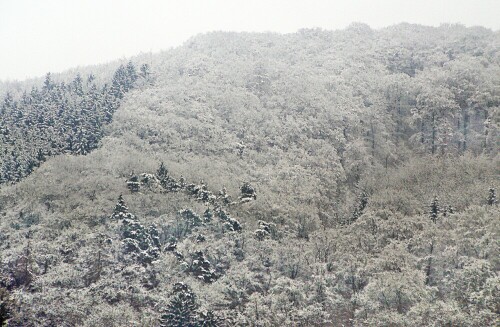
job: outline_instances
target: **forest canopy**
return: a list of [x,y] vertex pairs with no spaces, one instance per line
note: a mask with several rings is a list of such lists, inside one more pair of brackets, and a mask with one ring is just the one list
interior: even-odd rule
[[364,24],[353,24],[344,30],[305,29],[292,34],[215,32],[196,36],[180,47],[151,56],[146,55],[76,74],[47,74],[43,80],[1,86],[0,129],[0,323],[17,326],[494,326],[500,313],[499,272],[499,227],[500,71],[500,34],[484,28],[449,25],[434,27],[406,24],[375,30]]

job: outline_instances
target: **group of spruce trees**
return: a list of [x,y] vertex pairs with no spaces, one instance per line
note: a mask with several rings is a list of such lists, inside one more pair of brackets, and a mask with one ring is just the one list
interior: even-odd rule
[[130,62],[126,65],[121,65],[115,72],[112,82],[99,87],[93,74],[84,78],[79,74],[69,83],[54,81],[50,73],[46,75],[45,80],[41,88],[33,87],[30,92],[26,91],[17,99],[8,92],[0,105],[0,183],[16,182],[28,175],[50,156],[64,153],[84,155],[96,148],[103,135],[103,126],[111,121],[113,115],[125,93],[134,88],[139,81],[148,80],[150,73],[148,64],[142,65],[138,73],[134,63]]
[[[121,194],[110,219],[122,222],[120,229],[124,252],[129,255],[139,263],[146,265],[151,264],[154,260],[158,258],[161,250],[161,245],[157,228],[153,225],[148,228],[144,227],[136,216],[129,212],[124,200]],[[221,326],[223,321],[212,311],[200,311],[195,294],[186,283],[176,283],[173,287],[173,293],[169,304],[162,309],[162,314],[160,318],[160,326],[215,326]],[[210,262],[206,259],[202,251],[196,251],[190,254],[192,258],[190,265],[184,260],[184,256],[179,252],[175,250],[176,246],[169,243],[165,248],[166,252],[173,250],[179,261],[183,263],[186,267],[186,272],[193,275],[206,283],[213,283],[219,276],[212,267]],[[203,220],[192,211],[188,209],[179,211],[179,218],[185,222],[188,220],[190,225],[201,226]],[[94,272],[89,277],[94,277]],[[94,283],[98,277],[93,279]]]

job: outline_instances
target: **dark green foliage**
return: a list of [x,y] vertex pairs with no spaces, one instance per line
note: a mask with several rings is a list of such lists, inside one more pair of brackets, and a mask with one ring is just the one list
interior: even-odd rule
[[232,231],[241,232],[242,228],[241,224],[235,219],[229,216],[229,214],[224,210],[220,208],[216,208],[216,213],[219,218],[223,223],[223,225],[227,230]]
[[122,224],[120,230],[125,253],[131,254],[133,256],[140,262],[144,264],[149,264],[159,256],[161,246],[160,242],[159,233],[156,226],[152,225],[148,228],[144,227],[139,221],[136,216],[129,212],[121,194],[111,217],[115,220],[119,220]]
[[[97,147],[103,135],[103,126],[110,122],[113,114],[117,109],[124,94],[134,87],[134,83],[138,78],[133,64],[129,63],[126,69],[122,67],[116,72],[113,81],[113,88],[109,89],[106,85],[100,88],[96,85],[94,76],[88,76],[86,86],[79,73],[70,84],[54,82],[50,73],[46,75],[45,80],[41,89],[33,87],[30,93],[24,92],[20,99],[14,99],[11,94],[7,93],[0,107],[0,142],[2,151],[0,151],[0,183],[17,182],[28,175],[48,157],[63,153],[68,153],[78,155],[85,155]],[[123,74],[126,78],[117,78]]]
[[124,245],[125,253],[129,253],[136,257],[138,261],[144,264],[149,264],[159,256],[160,247],[158,235],[158,232],[154,226],[150,226],[150,229],[146,228],[139,222],[135,216],[123,219],[121,228],[122,234],[122,241]]
[[155,247],[160,250],[161,244],[158,229],[156,225],[154,224],[152,225],[150,225],[149,228],[148,232],[154,246]]
[[200,312],[198,315],[197,327],[219,327],[223,326],[223,320],[216,315],[213,311],[210,310],[206,312]]
[[444,207],[442,211],[443,216],[447,216],[454,213],[455,211],[455,210],[452,205],[448,205]]
[[14,301],[11,297],[9,291],[5,288],[0,286],[0,327],[7,326],[8,322],[8,321],[12,316],[13,312],[15,309],[15,305]]
[[222,205],[229,205],[232,201],[231,197],[228,193],[227,195],[227,191],[225,187],[224,187],[219,191],[218,198],[218,199]]
[[358,219],[363,213],[368,203],[368,194],[364,191],[360,194],[357,205],[353,212],[351,219],[351,223],[352,222]]
[[244,182],[240,188],[241,193],[240,198],[242,201],[246,201],[251,200],[251,199],[256,200],[257,196],[255,188],[252,186],[251,186],[249,182]]
[[128,88],[129,90],[133,88],[134,87],[134,83],[137,81],[138,77],[138,75],[134,64],[130,61],[129,60],[126,67],[128,79]]
[[19,219],[26,227],[30,227],[33,225],[37,225],[40,221],[40,213],[28,212],[21,211],[19,214]]
[[202,226],[203,222],[200,216],[190,209],[183,209],[185,210],[180,210],[178,213],[179,217],[184,221],[188,229],[191,230],[195,227]]
[[170,301],[160,319],[160,326],[165,327],[196,327],[198,321],[196,311],[198,309],[198,305],[196,302],[196,296],[186,284],[182,283],[176,283],[173,288],[173,295]]
[[[137,86],[114,122],[104,129],[111,134],[90,157],[59,156],[39,170],[36,164],[58,153],[59,140],[81,154],[101,136],[78,128],[44,141],[32,135],[23,136],[10,125],[0,124],[0,158],[8,179],[23,179],[19,172],[36,171],[28,180],[0,187],[0,277],[5,274],[11,296],[17,299],[11,326],[106,326],[155,325],[154,319],[164,313],[162,325],[226,326],[491,326],[497,316],[498,255],[495,240],[499,209],[496,205],[488,206],[488,187],[497,188],[498,57],[493,46],[499,35],[479,28],[400,26],[377,30],[358,25],[343,31],[306,30],[288,35],[215,33],[194,38],[181,48],[156,56],[155,88],[145,89],[148,84],[140,70]],[[62,86],[51,77],[23,96],[5,97],[10,119],[34,126],[40,121],[19,108],[44,103],[44,93],[82,93],[86,99],[49,110],[64,118],[67,107],[79,107],[69,122],[93,116],[89,104],[100,98],[103,104],[102,122],[109,122],[119,99],[111,92],[121,88],[91,86],[102,78],[82,78]],[[127,191],[122,175],[148,168],[157,174],[136,174],[141,193],[127,194],[135,216],[127,209],[122,197],[108,222],[102,217],[113,208],[108,195]],[[179,300],[167,286],[182,279],[200,291],[194,301],[177,302],[169,317],[159,304]],[[32,162],[9,142],[20,139],[33,142]],[[439,207],[436,225],[429,218],[430,195],[440,195]],[[27,236],[33,244],[31,254],[23,256]],[[134,76],[133,71],[124,66],[121,77]],[[39,130],[50,130],[50,122],[41,122]],[[232,322],[222,322],[215,316],[230,317]],[[232,202],[229,191],[242,198]],[[175,171],[189,181],[170,176]],[[256,185],[260,201],[253,201]],[[245,179],[253,184],[239,189]],[[180,208],[192,208],[183,214],[177,213]],[[154,253],[160,248],[168,253]]]
[[192,275],[206,283],[211,283],[215,281],[219,277],[216,273],[211,264],[205,257],[202,251],[197,251],[191,254],[192,261],[188,270]]
[[297,232],[296,234],[299,239],[302,239],[309,240],[309,235],[311,231],[311,226],[310,224],[304,216],[300,216],[302,217],[299,217],[297,225]]
[[211,222],[212,218],[213,218],[213,214],[212,210],[209,209],[211,208],[207,208],[204,213],[203,216],[204,221],[207,222]]
[[487,201],[488,205],[492,206],[495,205],[496,205],[497,201],[496,195],[496,191],[492,186],[489,190]]
[[197,302],[197,297],[187,284],[181,282],[174,284],[172,295],[170,302],[164,310],[159,322],[161,327],[219,327],[223,326],[223,319],[217,316],[217,314],[211,310],[205,311],[198,311],[199,305]]
[[197,200],[204,203],[208,204],[209,203],[214,204],[216,198],[208,189],[206,184],[202,181],[201,180],[199,184],[190,184],[186,185],[186,192]]
[[157,178],[161,181],[163,181],[167,179],[168,177],[168,171],[163,162],[161,162],[160,166],[157,171],[156,174]]
[[259,240],[263,240],[268,237],[273,238],[271,239],[276,239],[278,235],[277,234],[277,229],[276,224],[263,221],[260,220],[258,223],[259,228],[254,232],[255,237]]
[[175,251],[177,247],[177,241],[174,239],[166,243],[165,247],[165,251]]
[[[163,162],[162,162],[155,175],[164,191],[169,192],[176,192],[184,188],[183,181],[181,181],[177,182],[174,178],[169,175],[169,171],[168,170],[165,166]],[[181,180],[183,180],[182,177]]]
[[430,205],[430,213],[429,211],[431,221],[434,223],[436,223],[436,222],[441,211],[441,210],[437,196],[435,196]]
[[151,74],[150,70],[150,66],[146,63],[144,64],[142,64],[140,68],[140,74],[139,72],[140,77],[141,77],[146,80],[149,81],[150,75]]
[[127,181],[127,188],[133,193],[138,192],[140,188],[140,186],[139,177],[136,175],[132,173],[130,177]]
[[111,217],[114,219],[120,220],[123,219],[128,218],[129,215],[128,208],[126,205],[122,195],[120,195],[117,203],[115,206],[113,213]]
[[125,67],[121,64],[120,66],[116,71],[113,77],[113,78],[111,86],[111,90],[112,94],[115,98],[122,99],[128,87],[128,79],[126,73]]
[[131,90],[134,86],[134,83],[137,81],[138,77],[135,66],[131,61],[125,66],[121,65],[116,71],[114,75],[111,87],[111,91],[114,96],[119,99],[123,98],[124,94]]

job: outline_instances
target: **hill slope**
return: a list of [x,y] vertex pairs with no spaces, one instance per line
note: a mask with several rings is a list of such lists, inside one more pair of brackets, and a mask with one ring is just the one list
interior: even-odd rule
[[[498,32],[458,26],[427,27],[404,24],[376,31],[358,23],[343,31],[303,30],[291,35],[212,33],[195,37],[181,47],[152,57],[147,82],[137,82],[123,97],[109,124],[104,125],[97,147],[85,155],[64,154],[50,157],[29,175],[0,187],[2,297],[12,326],[72,326],[171,325],[182,320],[184,325],[315,326],[354,326],[493,325],[498,313],[498,218],[500,213],[494,197],[499,186],[500,65]],[[143,57],[132,60],[140,65]]]

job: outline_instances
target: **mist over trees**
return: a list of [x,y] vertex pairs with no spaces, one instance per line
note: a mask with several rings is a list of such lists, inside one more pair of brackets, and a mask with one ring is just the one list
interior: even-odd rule
[[194,37],[181,47],[151,56],[140,56],[118,67],[102,67],[91,74],[49,75],[38,85],[0,85],[4,95],[0,109],[0,323],[15,326],[495,326],[499,313],[499,186],[500,77],[499,34],[483,28],[446,25],[436,28],[406,24],[375,30],[364,24],[353,24],[343,31],[305,29],[289,35],[214,32]]

